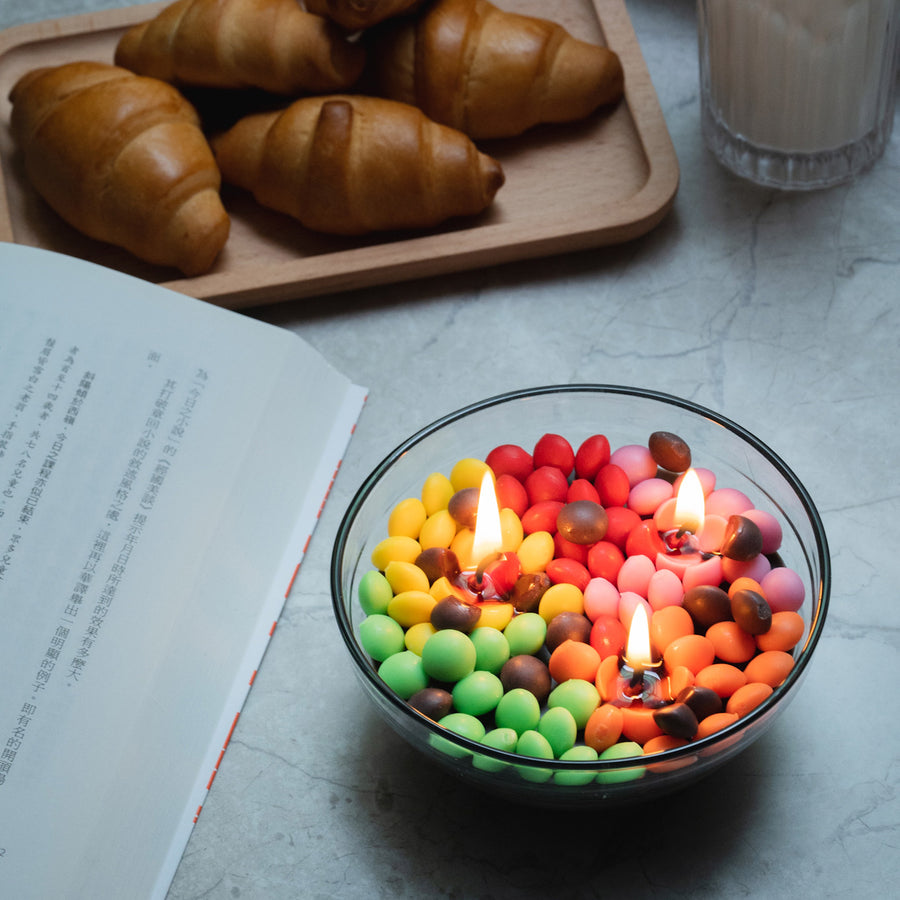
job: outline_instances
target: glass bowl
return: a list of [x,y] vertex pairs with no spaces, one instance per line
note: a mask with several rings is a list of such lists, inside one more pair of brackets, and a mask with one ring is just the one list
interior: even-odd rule
[[[642,800],[679,789],[732,759],[765,732],[798,691],[825,623],[830,591],[830,559],[822,521],[806,489],[776,453],[739,425],[697,404],[657,392],[621,386],[587,384],[539,387],[493,397],[445,416],[404,441],[376,467],[358,490],[340,525],[332,556],[331,580],[334,614],[362,688],[391,727],[414,747],[464,781],[504,797],[543,806],[592,807]],[[517,444],[530,451],[545,432],[564,435],[575,449],[590,434],[605,433],[613,449],[628,444],[645,444],[655,431],[673,432],[690,445],[694,466],[715,471],[718,487],[736,488],[779,519],[784,534],[778,557],[802,577],[806,596],[799,611],[805,622],[805,633],[792,651],[796,662],[785,680],[764,702],[730,726],[681,747],[639,757],[586,761],[540,759],[495,749],[447,729],[410,706],[378,676],[377,665],[360,644],[359,625],[366,616],[358,600],[359,580],[372,568],[372,549],[386,536],[389,513],[404,498],[419,496],[425,479],[434,471],[449,474],[456,461],[471,457],[482,459],[498,444]]]

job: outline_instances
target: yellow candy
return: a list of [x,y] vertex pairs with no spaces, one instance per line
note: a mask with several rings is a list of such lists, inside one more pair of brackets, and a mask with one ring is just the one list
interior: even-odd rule
[[395,536],[402,535],[417,539],[421,528],[427,519],[427,515],[424,503],[418,498],[410,497],[397,504],[390,514],[388,521],[388,536]]
[[458,491],[468,487],[480,488],[482,483],[484,473],[491,471],[489,466],[482,460],[474,458],[465,458],[456,463],[451,471],[450,478],[454,491]]
[[388,615],[406,629],[416,624],[430,621],[431,612],[437,602],[431,594],[423,591],[412,590],[402,592],[393,598],[388,605]]
[[574,585],[569,583],[558,583],[547,589],[540,599],[538,610],[538,614],[548,623],[557,615],[562,612],[571,612],[584,613],[584,597],[582,591]]
[[431,515],[442,509],[446,509],[454,492],[453,486],[449,478],[438,471],[429,475],[424,482],[422,490],[422,501],[427,515]]
[[406,630],[404,641],[407,649],[410,650],[420,656],[422,655],[422,648],[427,640],[436,630],[434,626],[429,622],[416,623]]
[[427,576],[423,570],[413,563],[401,560],[392,560],[387,565],[384,571],[385,576],[390,585],[394,595],[410,590],[428,592],[430,587]]
[[545,531],[538,531],[525,536],[518,549],[517,553],[523,573],[532,574],[543,572],[554,557],[555,548],[552,535]]
[[478,564],[473,562],[471,558],[472,554],[474,538],[474,531],[469,528],[463,528],[459,530],[451,543],[450,548],[455,554],[460,565],[463,569],[473,567]]
[[431,586],[429,592],[436,600],[440,600],[447,596],[453,595],[463,599],[462,591],[453,585],[446,576],[441,576]]
[[477,627],[481,627],[485,626],[494,628],[500,631],[506,628],[512,618],[514,609],[513,604],[499,601],[487,601],[480,604],[481,615],[477,623]]
[[457,524],[447,509],[441,509],[429,516],[423,525],[419,537],[419,542],[423,550],[434,547],[449,548],[457,531]]
[[421,547],[416,539],[402,535],[394,535],[386,538],[379,542],[372,551],[371,558],[372,565],[384,572],[389,563],[396,560],[414,563],[421,552]]
[[500,510],[500,517],[502,541],[502,548],[504,552],[516,552],[524,537],[524,532],[520,519],[512,509],[506,508]]

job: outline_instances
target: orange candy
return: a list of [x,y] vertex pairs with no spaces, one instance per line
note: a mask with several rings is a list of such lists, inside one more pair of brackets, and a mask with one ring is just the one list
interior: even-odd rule
[[728,589],[728,596],[731,597],[739,590],[751,590],[765,597],[764,593],[759,582],[754,579],[747,576],[740,576],[731,583]]
[[596,708],[589,718],[584,729],[584,741],[587,746],[591,747],[599,753],[618,742],[622,732],[623,722],[622,709],[609,703],[604,703]]
[[748,682],[748,677],[745,672],[733,665],[726,663],[715,663],[706,667],[696,674],[695,686],[710,688],[721,698],[728,698],[739,688]]
[[800,614],[794,611],[782,611],[773,613],[770,631],[756,636],[756,643],[759,649],[763,651],[777,650],[786,651],[791,650],[802,638],[805,628],[804,620]]
[[578,679],[594,683],[601,661],[601,657],[597,650],[589,644],[571,639],[566,639],[552,653],[548,662],[548,666],[551,676],[558,684],[571,679]]
[[687,745],[689,741],[683,738],[679,738],[671,735],[663,734],[648,740],[643,747],[644,754],[647,755],[657,753]]
[[662,729],[658,726],[653,717],[654,710],[640,706],[635,707],[625,707],[621,708],[622,718],[622,735],[628,740],[633,741],[643,746],[650,740],[663,734]]
[[753,636],[746,631],[734,621],[721,621],[715,623],[707,629],[706,636],[713,642],[716,657],[727,663],[743,663],[748,661],[756,654],[757,644]]
[[748,683],[737,689],[729,699],[726,705],[726,712],[734,713],[741,717],[747,714],[757,707],[769,696],[773,693],[773,689],[770,685],[759,682]]
[[738,721],[739,716],[735,713],[723,712],[708,716],[700,722],[695,739],[699,740],[712,734]]
[[791,671],[794,665],[794,659],[789,653],[779,650],[770,650],[761,653],[748,663],[745,669],[745,675],[748,682],[761,682],[774,688],[780,685]]
[[666,694],[669,700],[674,700],[682,690],[692,686],[695,680],[695,675],[691,670],[684,666],[677,666],[667,675]]
[[712,664],[715,657],[715,649],[713,643],[707,637],[690,633],[674,639],[666,648],[663,655],[665,666],[668,671],[672,671],[678,666],[685,666],[696,675],[704,668]]
[[689,613],[684,607],[673,605],[656,610],[652,615],[650,623],[650,635],[651,643],[658,654],[663,654],[671,642],[677,638],[694,633],[694,623]]
[[619,676],[619,662],[617,654],[603,658],[598,668],[595,680],[595,685],[600,694],[602,700],[607,701],[611,700],[616,696],[617,690],[617,680]]

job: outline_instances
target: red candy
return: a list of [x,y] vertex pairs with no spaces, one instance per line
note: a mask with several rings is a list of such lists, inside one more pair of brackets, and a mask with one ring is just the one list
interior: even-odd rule
[[598,471],[610,461],[610,445],[606,436],[599,434],[587,438],[579,447],[574,459],[575,473],[577,478],[591,480],[595,479]]
[[513,510],[520,519],[524,516],[529,504],[527,493],[521,481],[511,474],[505,473],[496,477],[496,491],[498,503],[501,509],[506,508]]
[[546,568],[546,574],[554,584],[561,583],[573,584],[583,592],[591,578],[591,574],[585,566],[573,559],[565,558],[556,558],[549,563]]
[[583,478],[578,478],[573,481],[568,489],[567,498],[567,502],[572,502],[580,500],[586,500],[601,503],[599,493],[590,480]]
[[560,435],[549,433],[543,435],[534,446],[533,457],[535,469],[545,466],[550,466],[559,469],[566,478],[573,472],[575,460],[575,452],[567,439]]
[[621,549],[611,542],[605,540],[597,542],[588,550],[587,569],[593,577],[605,578],[612,583],[616,582],[618,573],[625,560],[625,556]]
[[606,507],[608,523],[605,539],[612,542],[624,551],[628,536],[642,521],[639,515],[627,507]]
[[644,555],[655,561],[658,553],[666,554],[666,546],[656,529],[652,520],[642,522],[630,532],[626,541],[625,554],[629,557],[636,555]]
[[624,651],[627,640],[627,630],[619,618],[614,616],[599,616],[592,625],[589,641],[591,645],[599,654],[602,659],[613,655],[617,656]]
[[558,532],[554,536],[555,555],[558,557],[563,557],[575,560],[587,567],[589,550],[588,546],[569,541]]
[[559,468],[545,465],[535,469],[525,480],[524,484],[531,504],[537,503],[544,500],[556,500],[562,502],[566,501],[569,486],[567,478]]
[[600,468],[594,481],[594,485],[598,492],[601,504],[605,507],[624,507],[627,501],[630,490],[630,484],[626,471],[615,464],[609,464]]
[[529,507],[521,518],[524,534],[529,534],[540,531],[545,531],[552,535],[556,532],[556,522],[559,512],[564,505],[563,501],[549,499],[536,502]]
[[506,443],[495,448],[486,456],[486,463],[498,478],[504,474],[508,474],[523,482],[534,469],[532,456],[520,446]]

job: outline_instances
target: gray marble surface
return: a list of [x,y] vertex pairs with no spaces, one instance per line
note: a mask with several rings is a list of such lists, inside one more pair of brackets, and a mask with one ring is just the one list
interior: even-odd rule
[[[694,10],[691,0],[627,0],[680,161],[682,181],[673,212],[651,234],[628,245],[259,309],[253,315],[299,333],[371,393],[345,463],[169,893],[170,898],[363,898],[650,897],[882,897],[900,882],[900,722],[897,698],[900,667],[900,458],[897,451],[900,398],[900,132],[874,169],[850,185],[818,193],[786,195],[741,183],[720,168],[701,145]],[[658,389],[697,401],[739,421],[776,449],[804,481],[822,514],[831,543],[834,571],[831,613],[809,675],[793,703],[762,741],[687,792],[611,813],[556,813],[516,808],[453,782],[388,731],[360,693],[332,620],[328,584],[330,551],[340,517],[363,477],[402,438],[442,414],[494,393],[549,382],[612,382]],[[106,0],[0,0],[0,27],[120,4]]]

